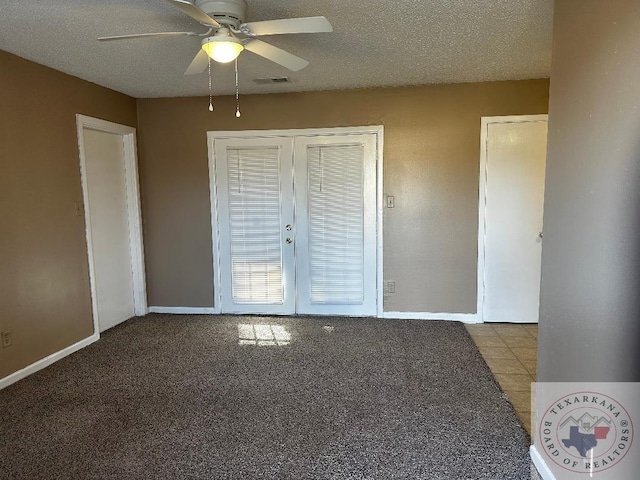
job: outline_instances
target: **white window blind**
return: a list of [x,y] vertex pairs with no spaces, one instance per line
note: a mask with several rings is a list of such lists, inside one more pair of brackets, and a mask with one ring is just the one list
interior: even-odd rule
[[235,303],[281,304],[284,300],[281,232],[280,151],[279,147],[262,147],[260,148],[231,148],[227,149],[229,198],[231,268],[232,280],[232,295]]
[[309,267],[310,303],[354,304],[362,304],[364,295],[364,240],[363,199],[364,193],[363,176],[364,148],[360,143],[351,145],[333,145],[309,146],[307,150],[308,174]]

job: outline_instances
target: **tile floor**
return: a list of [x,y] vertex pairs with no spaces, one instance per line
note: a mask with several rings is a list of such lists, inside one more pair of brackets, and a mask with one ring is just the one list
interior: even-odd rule
[[531,435],[531,385],[536,379],[537,340],[538,328],[537,324],[479,324],[477,325],[466,325],[468,330],[498,382],[514,407],[520,419]]

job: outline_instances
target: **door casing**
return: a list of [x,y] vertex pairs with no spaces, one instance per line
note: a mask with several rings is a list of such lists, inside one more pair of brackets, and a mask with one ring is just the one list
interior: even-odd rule
[[143,245],[136,149],[136,132],[135,128],[79,114],[76,117],[82,190],[83,194],[86,239],[89,265],[89,271],[94,329],[94,334],[98,335],[100,331],[100,321],[97,300],[97,295],[90,209],[85,207],[89,205],[89,197],[87,179],[87,167],[84,140],[84,130],[93,130],[121,136],[123,141],[127,198],[127,211],[129,227],[129,245],[131,254],[133,287],[134,309],[135,315],[140,316],[148,313],[147,303]]
[[209,177],[213,254],[214,290],[214,306],[213,313],[221,313],[221,287],[220,258],[219,209],[217,200],[215,144],[217,139],[238,138],[265,138],[302,136],[306,137],[334,135],[359,135],[368,133],[376,135],[376,288],[377,292],[376,307],[378,317],[382,317],[383,305],[383,276],[382,245],[383,170],[383,146],[384,126],[364,126],[362,127],[342,127],[315,129],[259,130],[237,131],[211,131],[207,133],[209,164]]

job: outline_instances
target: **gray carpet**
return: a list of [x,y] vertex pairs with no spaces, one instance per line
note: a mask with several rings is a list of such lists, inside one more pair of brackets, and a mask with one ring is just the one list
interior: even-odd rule
[[[130,321],[105,333],[99,342],[0,392],[0,478],[5,479],[513,479],[531,478],[527,435],[462,324],[446,322],[329,318],[290,318],[150,315]],[[277,345],[253,346],[255,330],[249,327],[242,335],[245,345],[239,345],[238,323],[281,325],[291,336],[289,341],[284,331],[275,328]],[[259,327],[256,339],[267,339]]]

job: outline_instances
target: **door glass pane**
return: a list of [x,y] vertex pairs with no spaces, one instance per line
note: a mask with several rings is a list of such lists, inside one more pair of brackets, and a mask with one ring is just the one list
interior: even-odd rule
[[309,270],[310,299],[312,303],[351,304],[363,303],[364,289],[363,267],[364,263],[363,175],[364,147],[360,143],[352,145],[321,145],[309,146],[307,150],[308,174]]
[[282,304],[284,299],[281,232],[280,149],[276,147],[263,147],[259,148],[227,148],[229,199],[231,268],[232,280],[232,295],[235,303],[258,304]]

